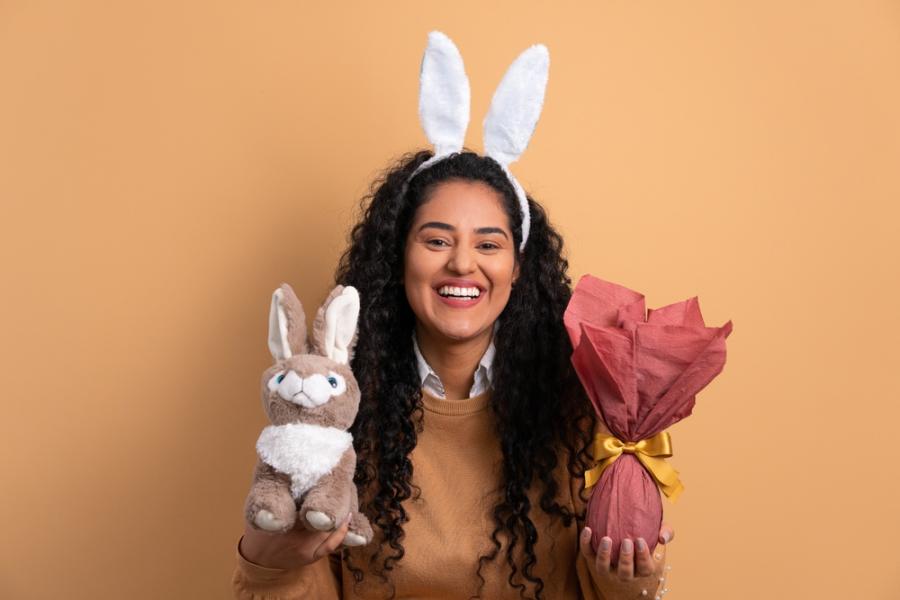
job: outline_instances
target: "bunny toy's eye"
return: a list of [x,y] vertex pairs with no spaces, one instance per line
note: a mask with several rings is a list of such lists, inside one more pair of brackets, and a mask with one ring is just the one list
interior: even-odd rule
[[286,377],[289,371],[282,371],[275,374],[268,380],[267,387],[270,392],[275,392],[279,387],[282,382]]
[[347,387],[345,380],[340,374],[331,371],[325,376],[325,380],[330,388],[329,392],[333,398],[342,394],[346,391]]

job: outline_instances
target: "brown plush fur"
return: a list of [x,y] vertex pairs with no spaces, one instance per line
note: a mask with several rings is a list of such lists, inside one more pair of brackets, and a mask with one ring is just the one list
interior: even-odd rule
[[[339,285],[333,290],[317,312],[312,329],[312,337],[307,342],[305,316],[301,303],[287,283],[280,287],[283,293],[282,304],[287,320],[288,340],[293,355],[266,369],[261,378],[263,408],[273,425],[301,423],[347,430],[352,425],[358,409],[360,394],[358,385],[348,364],[337,363],[325,356],[325,312],[328,306],[344,289]],[[245,504],[245,516],[252,526],[259,528],[255,520],[260,511],[269,511],[281,526],[279,531],[286,531],[299,523],[312,530],[307,518],[309,512],[316,511],[329,517],[333,528],[341,524],[348,513],[352,513],[349,532],[362,537],[367,544],[372,538],[372,530],[366,517],[358,512],[358,498],[353,476],[356,465],[356,454],[351,444],[332,471],[319,479],[311,489],[297,502],[291,497],[289,476],[258,460],[251,489]],[[276,391],[269,391],[267,383],[278,372],[292,370],[302,378],[315,374],[323,374],[332,371],[342,376],[346,383],[346,391],[317,407],[308,408],[283,399]],[[349,348],[351,358],[357,335],[355,330]]]

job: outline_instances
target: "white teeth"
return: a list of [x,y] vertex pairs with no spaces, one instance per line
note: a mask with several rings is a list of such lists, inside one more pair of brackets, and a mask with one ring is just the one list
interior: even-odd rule
[[438,293],[443,296],[472,297],[476,297],[480,296],[480,290],[475,287],[464,288],[451,286],[444,286],[438,289]]

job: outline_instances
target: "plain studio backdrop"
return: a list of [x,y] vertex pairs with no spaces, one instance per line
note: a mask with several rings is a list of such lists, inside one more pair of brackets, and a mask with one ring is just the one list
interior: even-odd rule
[[686,489],[677,504],[663,503],[677,536],[669,551],[671,599],[900,598],[897,446],[900,284],[897,247],[900,188],[900,1],[678,1],[378,3],[224,2],[52,2],[0,1],[0,229],[2,365],[0,597],[12,599],[227,598],[258,435],[266,420],[259,401],[259,375],[272,362],[265,345],[270,294],[283,280],[293,285],[307,308],[321,303],[369,182],[400,153],[427,145],[417,117],[419,67],[428,30],[441,29],[460,46],[472,85],[472,118],[466,145],[481,152],[481,123],[505,67],[527,46],[542,41],[552,54],[545,108],[529,148],[512,169],[564,235],[573,283],[585,272],[640,290],[652,308],[698,295],[708,324],[734,323],[725,371],[699,395],[693,416],[672,428],[674,457]]

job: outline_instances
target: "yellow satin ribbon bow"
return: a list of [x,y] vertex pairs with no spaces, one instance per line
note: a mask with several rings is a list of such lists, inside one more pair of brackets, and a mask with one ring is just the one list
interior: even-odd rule
[[599,481],[602,472],[624,453],[633,454],[654,478],[661,490],[671,502],[675,502],[683,490],[683,486],[678,477],[678,472],[666,462],[665,458],[673,456],[670,435],[664,431],[649,438],[636,442],[623,442],[614,436],[602,433],[596,433],[593,448],[593,458],[599,461],[594,467],[585,472],[586,489],[591,487]]

